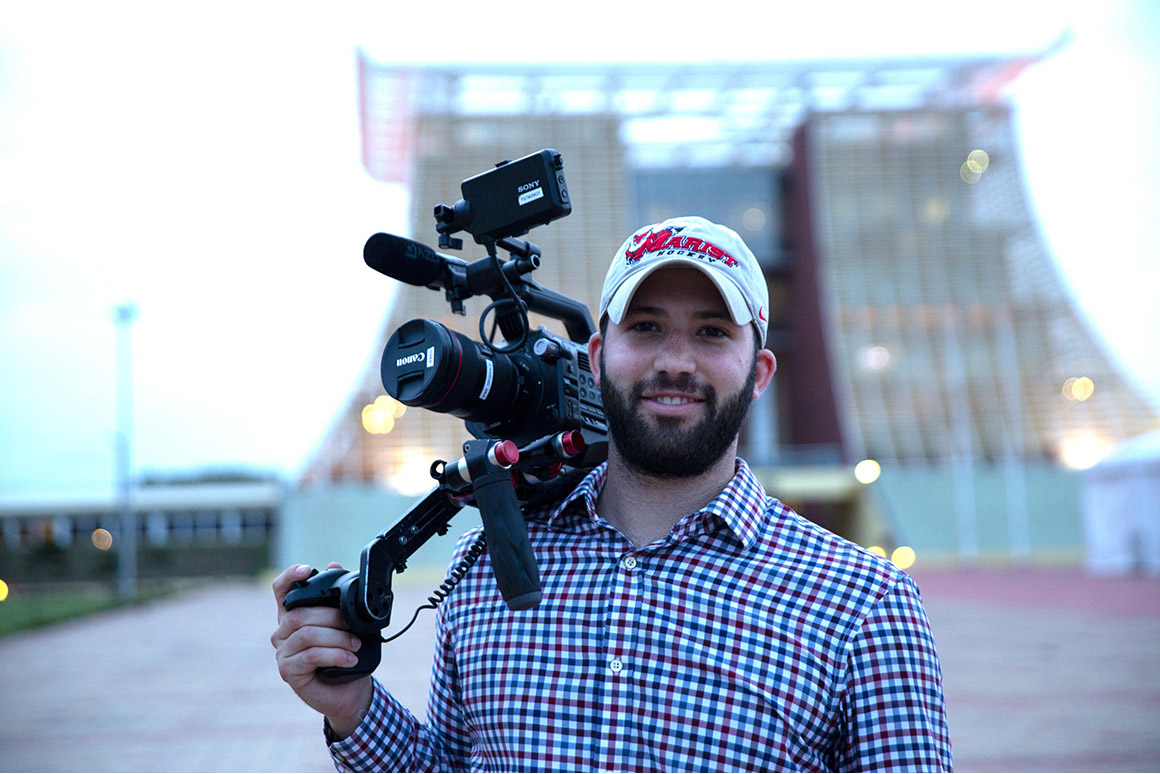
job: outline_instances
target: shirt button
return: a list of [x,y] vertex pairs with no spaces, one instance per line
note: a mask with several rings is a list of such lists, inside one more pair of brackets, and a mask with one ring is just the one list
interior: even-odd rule
[[637,567],[637,560],[632,556],[628,556],[623,559],[621,564],[622,564],[623,569],[631,571]]
[[614,674],[618,674],[622,671],[623,667],[623,663],[618,659],[613,659],[610,663],[610,669]]

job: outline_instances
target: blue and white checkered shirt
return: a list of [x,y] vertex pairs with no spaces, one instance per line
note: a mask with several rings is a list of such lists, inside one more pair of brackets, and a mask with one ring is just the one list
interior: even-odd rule
[[[595,512],[606,469],[596,468],[559,506],[528,515],[529,531],[541,573],[544,601],[531,611],[511,612],[500,598],[486,552],[437,613],[437,652],[425,726],[376,683],[373,703],[359,730],[329,747],[339,770],[530,771],[951,770],[951,754],[937,654],[918,590],[910,578],[893,565],[812,524],[767,495],[740,458],[733,478],[714,502],[680,520],[665,539],[637,548]],[[455,559],[462,556],[474,533],[461,539]]]

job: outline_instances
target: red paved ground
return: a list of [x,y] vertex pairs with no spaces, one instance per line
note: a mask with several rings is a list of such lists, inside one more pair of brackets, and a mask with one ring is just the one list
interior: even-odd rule
[[1037,567],[935,569],[919,567],[913,574],[923,594],[943,665],[945,689],[956,767],[960,771],[1160,771],[1160,577],[1092,577],[1079,568]]
[[[0,771],[319,771],[329,769],[318,717],[294,697],[278,678],[268,637],[274,626],[274,607],[268,584],[233,582],[216,585],[164,602],[0,639],[0,694],[10,705],[0,728]],[[956,768],[960,771],[1160,771],[1160,579],[1089,577],[1079,568],[919,568],[913,574],[922,590],[942,662]],[[433,641],[428,614],[386,655],[378,674],[417,715],[422,716]],[[430,584],[413,587],[408,573],[397,586],[399,610],[412,610],[430,590]]]
[[1160,578],[1141,576],[1094,576],[1077,567],[987,567],[932,569],[917,569],[911,572],[924,596],[944,600],[971,600],[998,606],[1056,610],[1098,615],[1139,617],[1160,619]]

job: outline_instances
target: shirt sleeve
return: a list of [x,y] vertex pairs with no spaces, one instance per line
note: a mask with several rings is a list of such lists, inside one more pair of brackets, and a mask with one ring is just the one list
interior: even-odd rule
[[341,771],[462,771],[468,768],[471,745],[462,715],[458,679],[445,616],[445,607],[440,607],[437,613],[436,650],[427,712],[428,724],[420,724],[411,712],[386,691],[377,680],[372,678],[374,691],[371,705],[360,726],[346,739],[334,741],[328,727],[326,731],[328,745],[336,770]]
[[874,604],[853,641],[848,658],[847,678],[841,702],[842,734],[839,743],[837,769],[844,771],[952,771],[952,756],[943,695],[941,668],[930,627],[917,588],[908,576],[903,576]]

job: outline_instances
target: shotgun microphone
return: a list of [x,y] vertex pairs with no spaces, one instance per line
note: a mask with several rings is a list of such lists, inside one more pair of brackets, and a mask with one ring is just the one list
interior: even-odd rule
[[450,263],[463,263],[457,259],[441,255],[427,246],[409,239],[386,233],[376,233],[369,238],[364,247],[364,261],[371,268],[385,275],[414,286],[433,286],[442,287],[445,267]]

